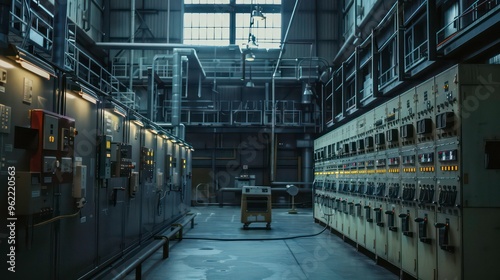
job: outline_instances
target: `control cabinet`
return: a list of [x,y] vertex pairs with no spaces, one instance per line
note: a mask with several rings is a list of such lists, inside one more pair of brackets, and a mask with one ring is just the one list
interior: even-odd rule
[[[314,187],[315,219],[325,222],[325,208],[336,214],[331,217],[331,228],[382,259],[386,260],[403,272],[419,279],[467,279],[472,278],[491,279],[500,277],[492,261],[500,258],[500,245],[497,241],[498,235],[493,233],[500,223],[498,219],[487,219],[500,211],[500,189],[490,182],[500,181],[500,129],[498,104],[500,104],[500,67],[496,65],[456,65],[412,87],[407,88],[393,98],[380,103],[374,108],[336,128],[315,140],[315,182]],[[480,251],[478,247],[491,249]]]
[[72,183],[73,167],[74,139],[77,133],[75,127],[75,121],[74,119],[43,110],[30,110],[31,129],[36,131],[37,139],[36,149],[30,161],[30,171],[40,173],[42,177],[42,182],[46,184],[57,183]]

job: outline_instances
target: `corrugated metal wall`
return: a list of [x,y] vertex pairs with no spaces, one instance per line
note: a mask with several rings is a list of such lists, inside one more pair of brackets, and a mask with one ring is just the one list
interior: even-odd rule
[[[182,0],[160,1],[136,1],[136,20],[135,24],[136,26],[135,41],[152,42],[168,42],[167,37],[170,37],[170,42],[179,42],[182,37]],[[109,32],[111,41],[120,41],[127,40],[130,36],[130,1],[110,0],[110,28]],[[169,17],[169,9],[170,11],[170,20]],[[170,1],[170,8],[168,4]]]
[[[293,58],[308,57],[310,54],[310,47],[309,42],[314,44],[312,55],[324,58],[329,61],[333,59],[338,49],[339,30],[338,7],[338,1],[319,0],[317,1],[301,1],[294,18],[287,39],[288,43],[286,47],[285,58]],[[287,1],[283,5],[283,29],[282,33],[285,34],[293,9],[295,1]]]

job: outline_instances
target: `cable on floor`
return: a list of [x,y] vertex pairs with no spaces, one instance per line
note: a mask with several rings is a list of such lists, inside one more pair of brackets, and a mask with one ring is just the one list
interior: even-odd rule
[[198,237],[188,237],[184,236],[183,239],[197,240],[216,241],[275,241],[288,240],[302,238],[312,237],[317,236],[321,234],[326,230],[328,229],[328,224],[330,223],[327,223],[324,228],[324,229],[317,233],[306,235],[291,236],[287,237],[265,238],[250,238],[246,239],[240,238],[236,239],[226,238],[220,238]]

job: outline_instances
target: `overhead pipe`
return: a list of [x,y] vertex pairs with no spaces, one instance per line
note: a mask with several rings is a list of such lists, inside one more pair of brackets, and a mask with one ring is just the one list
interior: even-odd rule
[[276,98],[276,87],[275,80],[278,69],[281,61],[288,36],[298,5],[299,7],[300,0],[296,0],[290,19],[283,41],[280,47],[280,51],[278,59],[276,66],[272,75],[272,114],[271,137],[271,153],[270,158],[271,162],[270,171],[270,180],[272,183],[275,179],[275,171],[274,171],[276,163],[275,156],[275,137],[276,115],[275,117],[276,111],[276,106],[275,102]]
[[188,45],[177,43],[144,43],[112,42],[96,42],[95,45],[100,48],[106,49],[110,49],[131,50],[131,49],[138,50],[162,50],[171,49],[179,51],[184,55],[191,59],[195,66],[199,67],[203,79],[206,78],[206,74],[200,62],[195,49],[201,47],[196,45]]
[[[136,4],[135,0],[131,0],[131,15],[130,34],[130,42],[133,43],[135,42],[135,4]],[[134,51],[132,48],[130,51],[130,65],[129,84],[129,89],[132,90],[133,86],[133,73],[134,69],[133,68],[134,55]]]
[[100,48],[109,49],[135,49],[162,50],[176,48],[195,48],[200,46],[192,45],[187,45],[179,43],[145,43],[113,42],[95,42],[96,46]]
[[[197,62],[201,70],[199,80],[206,77],[206,74],[205,74],[194,49],[190,48],[174,48],[173,54],[169,55],[163,54],[154,56],[152,62],[151,77],[149,87],[151,91],[150,95],[154,94],[155,74],[155,68],[157,60],[162,59],[173,59],[172,93],[172,119],[171,126],[177,127],[180,123],[180,115],[181,111],[180,107],[182,95],[181,96],[182,84],[182,57],[194,57],[193,61]],[[151,96],[149,99],[148,107],[149,119],[155,121],[155,107],[154,100],[156,99]]]
[[56,105],[56,113],[63,114],[65,109],[65,97],[66,85],[65,81],[66,77],[64,73],[65,67],[66,36],[67,34],[67,0],[54,1],[55,3],[53,29],[54,36],[52,50],[52,60],[56,66],[60,71],[57,72],[58,79],[57,80],[57,87],[54,92],[58,101]]
[[151,71],[151,75],[148,81],[151,83],[149,83],[148,98],[148,118],[153,121],[155,121],[155,98],[153,97],[154,93],[155,77],[155,65],[157,60],[160,59],[168,59],[173,58],[173,55],[169,55],[161,54],[159,55],[155,55],[153,58]]
[[[313,149],[311,146],[307,146],[302,149],[302,181],[305,183],[311,183],[313,180],[313,168],[312,164],[313,160]],[[309,134],[305,134],[304,136],[304,140],[311,140],[311,135]]]
[[192,48],[175,48],[173,51],[173,66],[172,89],[172,124],[174,127],[174,134],[178,137],[183,137],[183,130],[180,123],[181,119],[181,101],[182,97],[181,93],[182,89],[182,61],[185,56],[187,61],[189,61],[188,56],[196,56],[196,51]]
[[[182,77],[181,54],[178,52],[174,52],[173,55],[172,81],[172,97],[171,104],[172,108],[171,117],[171,122],[174,127],[175,131],[180,123],[180,105],[181,99]],[[178,131],[176,131],[175,135],[178,136]]]

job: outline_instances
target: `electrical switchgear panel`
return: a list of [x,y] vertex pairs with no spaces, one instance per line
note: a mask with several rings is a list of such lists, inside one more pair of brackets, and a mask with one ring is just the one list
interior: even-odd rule
[[101,136],[98,142],[99,146],[99,178],[102,179],[107,179],[111,178],[111,162],[112,140],[111,136],[107,135],[103,135],[105,136]]
[[42,174],[44,183],[51,183],[56,181],[59,183],[67,183],[72,181],[74,144],[74,139],[77,134],[75,127],[75,121],[74,119],[42,110],[30,110],[31,128],[38,131],[38,142],[36,150],[30,161],[30,168],[31,172],[41,172]]
[[141,167],[142,177],[146,180],[152,180],[153,178],[155,166],[154,153],[155,152],[151,149],[146,147],[142,147],[141,150]]
[[182,158],[184,159],[181,159],[182,166],[181,167],[181,176],[183,176],[187,175],[187,163],[186,159]]
[[172,174],[172,169],[173,165],[172,160],[172,156],[171,154],[167,154],[165,157],[164,168],[165,179],[168,180],[171,178]]
[[[463,256],[465,244],[475,244],[480,240],[484,244],[494,244],[497,236],[478,229],[481,227],[491,232],[498,226],[489,219],[464,218],[467,212],[486,213],[477,209],[483,208],[490,212],[498,210],[498,190],[492,182],[498,181],[500,165],[500,125],[497,121],[499,97],[496,93],[500,88],[497,82],[500,71],[498,65],[457,65],[417,85],[408,85],[405,92],[396,92],[396,97],[369,111],[338,124],[336,128],[315,140],[315,183],[315,219],[328,224],[331,228],[352,241],[391,263],[418,279],[467,279],[479,271],[479,265],[486,271],[488,266]],[[353,213],[350,208],[347,212],[344,203],[359,200],[365,209],[363,218],[356,222],[340,212]],[[470,245],[468,253],[493,259],[498,259],[498,250],[487,252],[470,250],[478,246]],[[467,268],[467,262],[472,275],[460,277],[460,272]],[[329,149],[327,155],[323,156],[325,147]],[[351,235],[354,228],[359,236]],[[329,185],[322,187],[327,180]]]
[[111,163],[112,177],[130,177],[130,175],[134,166],[132,162],[132,146],[127,144],[119,143],[112,143],[111,156]]
[[15,210],[16,215],[32,215],[34,224],[48,219],[53,216],[53,190],[42,184],[40,173],[26,172],[16,172],[16,182],[20,187],[16,188],[16,206]]
[[11,119],[12,111],[11,107],[1,104],[0,105],[0,133],[10,133],[11,125]]

